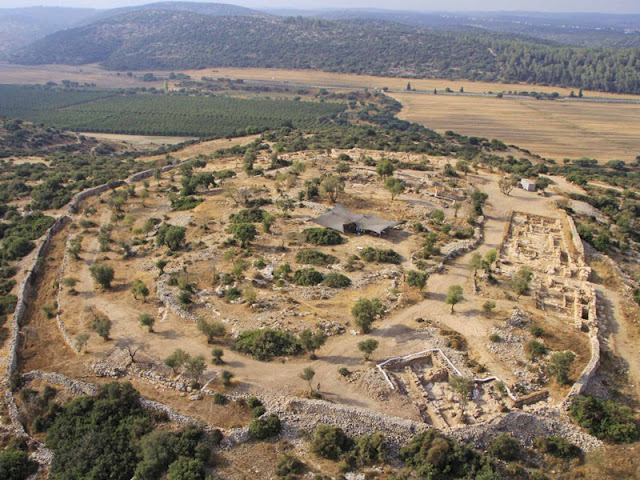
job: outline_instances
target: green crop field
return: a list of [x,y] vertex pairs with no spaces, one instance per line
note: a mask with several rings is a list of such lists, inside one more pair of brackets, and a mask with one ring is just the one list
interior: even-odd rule
[[72,91],[9,85],[0,85],[0,115],[28,120],[66,129],[91,132],[128,134],[223,137],[243,135],[288,125],[299,127],[316,123],[341,112],[346,107],[342,104],[288,100],[250,99],[142,93],[121,93],[109,90],[95,91]]

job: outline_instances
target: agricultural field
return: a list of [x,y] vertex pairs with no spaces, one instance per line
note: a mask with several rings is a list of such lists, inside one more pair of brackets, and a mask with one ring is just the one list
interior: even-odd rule
[[468,97],[437,95],[421,95],[406,93],[391,93],[393,97],[404,105],[399,117],[410,121],[419,123],[440,132],[451,130],[467,135],[494,138],[525,148],[542,156],[560,161],[564,158],[595,158],[605,162],[616,158],[633,162],[640,153],[640,104],[621,104],[587,103],[568,101],[542,101],[531,99]]
[[346,107],[340,104],[285,100],[196,97],[183,95],[146,94],[142,93],[120,95],[110,90],[86,91],[74,91],[5,85],[0,87],[0,110],[4,115],[43,123],[70,130],[141,135],[156,135],[229,137],[258,132],[286,125],[299,127],[308,126],[343,111]]

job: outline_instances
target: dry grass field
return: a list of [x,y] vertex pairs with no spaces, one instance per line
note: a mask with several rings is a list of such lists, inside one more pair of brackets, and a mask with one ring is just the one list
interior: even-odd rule
[[492,97],[462,97],[438,95],[391,94],[405,106],[399,117],[419,123],[440,132],[451,130],[464,134],[500,139],[510,144],[514,144],[546,157],[558,160],[566,157],[577,158],[585,156],[603,161],[614,159],[633,160],[640,152],[640,105],[542,101],[531,99],[499,99]]
[[99,140],[104,140],[128,143],[134,146],[144,147],[147,146],[174,145],[196,139],[195,137],[183,137],[161,136],[128,135],[124,134],[112,134],[100,133],[80,132],[85,136],[95,138]]
[[[457,92],[463,86],[465,93],[478,93],[518,91],[535,91],[548,93],[557,92],[562,95],[568,95],[572,89],[577,93],[578,89],[538,86],[540,85],[479,82],[464,80],[432,79],[410,79],[398,77],[381,77],[366,75],[346,74],[309,70],[263,69],[256,68],[212,68],[208,69],[184,71],[195,79],[204,76],[216,78],[222,77],[252,80],[279,81],[329,87],[368,88],[376,88],[405,89],[409,80],[413,89],[429,91],[435,89],[442,91],[448,87]],[[585,96],[590,97],[615,98],[638,98],[638,96],[613,94],[584,91]]]

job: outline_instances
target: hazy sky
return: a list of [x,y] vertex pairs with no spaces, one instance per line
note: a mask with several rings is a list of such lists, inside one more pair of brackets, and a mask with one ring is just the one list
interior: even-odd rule
[[[318,1],[304,0],[250,0],[230,1],[220,0],[220,3],[231,3],[251,7],[335,8],[353,7],[358,8],[365,7],[403,9],[430,11],[441,11],[445,9],[450,11],[465,10],[484,11],[513,10],[568,12],[578,11],[585,12],[631,13],[640,13],[640,0],[610,0],[606,2],[599,0],[486,0],[480,2],[473,0],[450,0],[446,2],[439,0],[397,0],[390,4],[387,0],[322,0]],[[44,5],[49,6],[65,6],[106,8],[149,3],[154,0],[145,1],[141,0],[0,0],[0,7],[18,7]]]

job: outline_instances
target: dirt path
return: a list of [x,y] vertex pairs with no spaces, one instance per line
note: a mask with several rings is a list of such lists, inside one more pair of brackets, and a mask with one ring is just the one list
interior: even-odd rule
[[638,334],[625,318],[622,313],[623,309],[623,299],[617,291],[602,285],[597,285],[596,289],[598,293],[606,298],[606,305],[604,306],[607,311],[608,329],[608,334],[604,340],[606,345],[614,355],[622,358],[626,364],[628,370],[627,374],[631,389],[632,395],[635,400],[640,399],[640,357],[637,340]]

